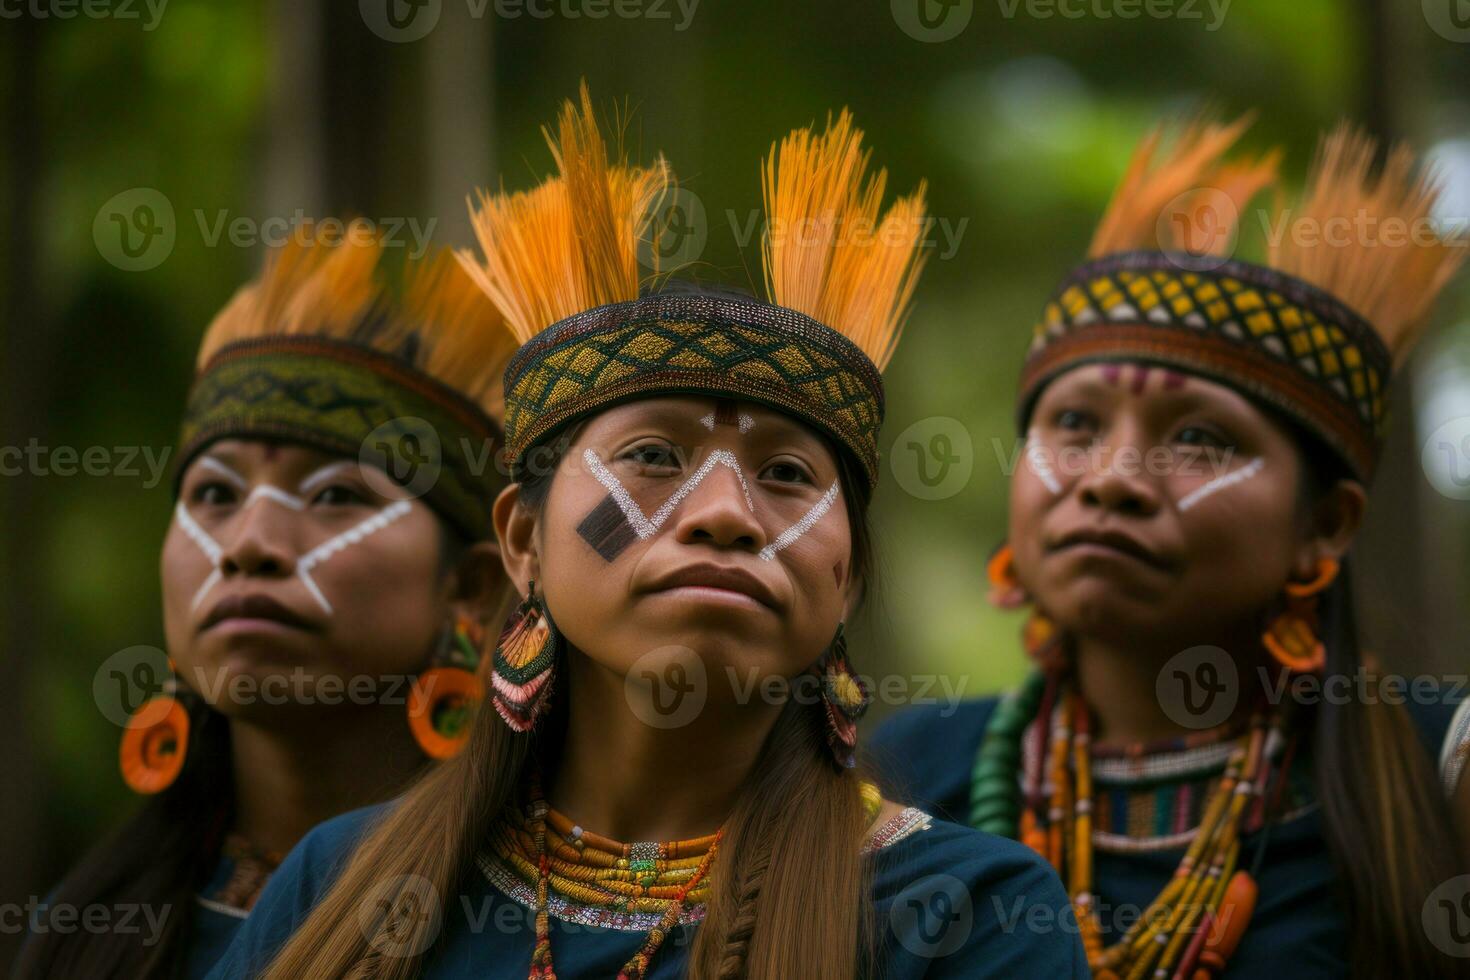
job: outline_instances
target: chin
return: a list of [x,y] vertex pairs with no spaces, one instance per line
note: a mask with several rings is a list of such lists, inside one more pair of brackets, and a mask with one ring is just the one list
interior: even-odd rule
[[1131,596],[1115,584],[1095,579],[1082,579],[1048,597],[1043,605],[1054,622],[1065,631],[1113,641],[1125,642],[1141,633],[1157,634],[1168,617],[1155,598]]

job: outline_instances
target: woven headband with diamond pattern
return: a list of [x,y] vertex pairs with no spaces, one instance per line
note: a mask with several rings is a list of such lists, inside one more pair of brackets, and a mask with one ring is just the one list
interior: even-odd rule
[[190,390],[175,468],[174,493],[191,460],[214,442],[228,437],[282,440],[373,463],[416,492],[472,541],[491,535],[490,508],[505,479],[493,465],[472,465],[472,459],[489,460],[493,454],[484,447],[500,442],[495,424],[475,403],[402,359],[357,343],[320,337],[282,335],[233,343],[221,349],[199,374]]
[[592,309],[554,324],[526,342],[509,363],[505,377],[507,455],[518,473],[528,450],[565,425],[619,402],[656,394],[709,393],[754,401],[784,410],[830,436],[853,454],[873,484],[878,479],[878,433],[884,409],[881,375],[867,356],[846,336],[797,312],[757,301],[681,293],[657,294]]
[[1328,293],[1282,272],[1244,262],[1179,253],[1131,252],[1106,256],[1076,268],[1045,307],[1023,369],[1017,410],[1022,433],[1044,385],[1068,369],[1091,362],[1136,360],[1172,366],[1222,382],[1279,409],[1325,441],[1362,480],[1372,474],[1383,432],[1386,388],[1393,361],[1374,327]]

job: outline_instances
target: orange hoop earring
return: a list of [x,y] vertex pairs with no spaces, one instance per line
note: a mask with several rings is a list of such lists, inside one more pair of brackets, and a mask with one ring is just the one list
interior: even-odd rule
[[162,792],[175,782],[182,770],[186,758],[190,726],[189,715],[181,703],[169,691],[147,700],[129,719],[119,747],[119,764],[125,783],[135,792],[146,796]]
[[1006,542],[1002,542],[987,562],[987,576],[990,586],[988,600],[994,607],[1005,609],[1015,609],[1024,606],[1027,600],[1026,594],[1015,573],[1013,548]]
[[1317,574],[1311,581],[1304,583],[1288,582],[1284,590],[1287,597],[1285,609],[1271,620],[1262,636],[1263,645],[1276,661],[1288,670],[1297,673],[1315,673],[1325,669],[1326,651],[1318,631],[1317,599],[1336,579],[1340,571],[1340,562],[1329,558],[1319,560]]
[[484,685],[477,673],[483,636],[477,623],[461,615],[457,621],[447,644],[448,650],[436,658],[440,663],[421,673],[412,686],[407,705],[408,719],[411,733],[424,754],[433,759],[442,761],[456,756],[468,741],[475,711],[484,699]]
[[1296,598],[1309,598],[1319,594],[1330,586],[1336,579],[1340,570],[1340,564],[1336,559],[1325,558],[1319,560],[1317,566],[1317,574],[1311,581],[1304,583],[1299,583],[1288,581],[1285,587],[1286,595]]

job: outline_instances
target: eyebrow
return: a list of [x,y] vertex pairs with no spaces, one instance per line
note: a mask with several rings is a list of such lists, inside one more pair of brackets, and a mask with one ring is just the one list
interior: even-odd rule
[[339,460],[319,467],[301,480],[298,484],[298,490],[302,493],[308,493],[317,486],[327,481],[338,474],[342,469],[350,469],[358,465],[349,460]]
[[237,471],[218,459],[210,455],[204,455],[199,458],[199,466],[220,474],[239,489],[244,490],[248,487],[248,481]]

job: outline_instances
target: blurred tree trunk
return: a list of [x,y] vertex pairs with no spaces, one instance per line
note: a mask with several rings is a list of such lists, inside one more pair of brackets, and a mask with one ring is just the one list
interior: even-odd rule
[[[0,277],[0,400],[0,446],[23,446],[33,437],[46,444],[46,381],[54,343],[40,286],[38,183],[44,172],[38,83],[43,27],[27,15],[7,23],[3,31],[4,101],[3,131],[8,165],[4,174],[4,241]],[[0,796],[0,901],[25,903],[30,895],[42,893],[42,810],[45,800],[38,776],[38,751],[34,734],[40,726],[32,665],[45,661],[45,651],[35,649],[35,638],[49,635],[44,591],[16,579],[0,590],[0,634],[6,638],[0,657],[0,786],[8,787]],[[20,571],[45,552],[43,508],[34,476],[0,476],[0,535],[12,568]],[[6,931],[0,934],[0,965],[12,962],[23,936]]]
[[[1403,673],[1445,673],[1457,669],[1455,628],[1464,591],[1464,557],[1456,539],[1438,530],[1451,518],[1446,501],[1431,491],[1423,474],[1415,418],[1416,392],[1412,368],[1404,367],[1391,387],[1389,431],[1363,530],[1355,549],[1358,604],[1365,648],[1383,654],[1387,670]],[[1416,14],[1394,0],[1363,0],[1361,32],[1363,48],[1359,118],[1368,128],[1387,143],[1420,133],[1432,96],[1419,46],[1425,33]]]

